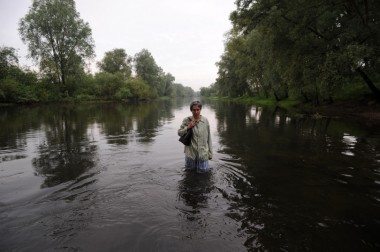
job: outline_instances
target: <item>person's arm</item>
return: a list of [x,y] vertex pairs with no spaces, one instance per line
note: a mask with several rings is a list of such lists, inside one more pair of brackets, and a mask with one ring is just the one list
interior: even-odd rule
[[188,128],[189,119],[188,117],[184,119],[180,127],[180,129],[178,129],[178,135],[181,136],[185,134],[187,132]]
[[207,141],[208,143],[209,155],[209,159],[212,159],[213,157],[213,152],[212,141],[211,137],[210,126],[207,120],[208,139]]

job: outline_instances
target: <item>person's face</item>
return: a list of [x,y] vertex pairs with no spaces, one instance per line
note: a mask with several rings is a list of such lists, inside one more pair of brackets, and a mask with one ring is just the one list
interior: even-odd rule
[[192,105],[192,113],[195,118],[198,118],[200,114],[201,110],[199,106],[198,105],[194,105],[193,107]]

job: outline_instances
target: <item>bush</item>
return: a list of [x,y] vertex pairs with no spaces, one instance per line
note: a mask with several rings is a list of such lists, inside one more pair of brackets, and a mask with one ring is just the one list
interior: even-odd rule
[[149,87],[144,80],[138,79],[132,79],[128,81],[127,84],[128,87],[131,92],[131,98],[139,100],[145,99],[156,98],[158,95],[156,90]]
[[10,79],[4,79],[0,80],[0,101],[3,102],[15,102],[16,100],[17,95],[18,85],[17,81]]
[[107,99],[111,99],[115,97],[115,96],[121,89],[125,84],[124,77],[120,74],[118,73],[114,74],[103,72],[95,74],[95,78],[96,90],[95,92],[98,97]]

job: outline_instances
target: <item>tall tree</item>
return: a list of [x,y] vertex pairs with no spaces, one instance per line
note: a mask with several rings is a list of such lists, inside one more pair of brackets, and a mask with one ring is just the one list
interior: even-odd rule
[[132,70],[132,57],[127,55],[127,54],[124,49],[114,49],[111,51],[109,51],[105,53],[105,55],[101,61],[97,63],[97,65],[100,69],[102,71],[110,73],[122,73],[125,78],[129,78],[131,76]]
[[11,47],[0,47],[0,79],[1,79],[5,78],[8,74],[9,70],[12,66],[17,66],[18,64],[18,57],[15,49]]
[[84,22],[77,11],[74,0],[34,0],[26,16],[21,19],[19,25],[19,32],[24,43],[28,44],[30,56],[38,63],[42,72],[51,73],[59,84],[63,84],[64,90],[68,76],[73,75],[83,66],[85,60],[94,56],[94,43],[92,37],[92,32],[88,23]]
[[218,72],[219,76],[216,81],[217,85],[220,89],[220,95],[239,96],[246,95],[249,91],[248,79],[249,77],[249,65],[250,57],[247,57],[247,50],[246,39],[241,36],[237,36],[231,33],[228,41],[225,46],[225,52],[222,56],[220,61],[216,64],[219,68]]
[[[290,0],[281,1],[275,0],[236,0],[237,9],[230,16],[233,26],[233,32],[247,40],[246,55],[254,59],[249,64],[254,75],[248,76],[248,82],[253,84],[257,80],[261,81],[260,85],[262,89],[267,89],[275,94],[281,91],[286,94],[288,88],[301,95],[307,100],[314,100],[318,101],[322,98],[330,97],[344,88],[344,83],[351,82],[355,76],[361,77],[377,98],[380,98],[380,92],[374,83],[380,80],[380,41],[380,14],[377,10],[380,6],[380,2],[375,0],[345,0],[341,1],[335,0],[328,1],[310,0],[306,1]],[[234,58],[228,50],[225,57]],[[221,82],[227,82],[221,74]]]
[[161,92],[160,92],[162,96],[171,96],[173,91],[173,86],[175,79],[175,78],[172,74],[168,73],[164,73],[161,77],[161,89],[160,87]]
[[158,84],[159,84],[158,80],[161,69],[159,67],[156,63],[155,60],[151,54],[147,49],[144,49],[135,55],[134,60],[135,69],[137,77],[141,79],[146,81],[149,86],[156,89],[156,92],[158,89]]

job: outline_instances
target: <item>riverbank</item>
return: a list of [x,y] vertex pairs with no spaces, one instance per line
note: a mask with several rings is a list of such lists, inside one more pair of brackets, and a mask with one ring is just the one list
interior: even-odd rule
[[361,102],[353,101],[337,101],[332,104],[316,106],[313,106],[301,104],[296,105],[295,108],[305,112],[309,114],[319,114],[323,116],[332,117],[343,117],[355,119],[362,119],[378,123],[380,124],[380,102],[372,101]]
[[364,120],[379,124],[380,124],[380,102],[373,99],[364,99],[360,101],[351,99],[339,100],[329,104],[317,105],[313,105],[309,103],[302,103],[301,101],[293,100],[285,100],[277,102],[272,99],[266,99],[254,97],[244,97],[234,98],[223,97],[214,99],[229,100],[262,106],[279,107],[284,108],[291,114],[310,116],[314,116],[315,118],[322,117],[348,118],[358,120]]

